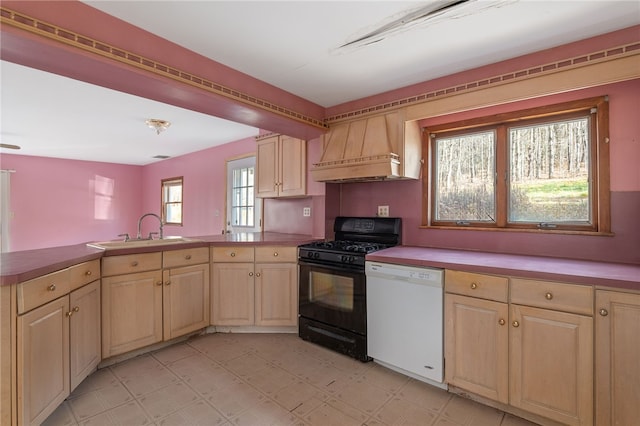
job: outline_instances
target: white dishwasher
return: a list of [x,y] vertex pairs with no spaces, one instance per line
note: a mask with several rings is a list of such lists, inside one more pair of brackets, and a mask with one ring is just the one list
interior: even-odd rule
[[367,293],[367,341],[368,355],[380,364],[439,387],[446,388],[443,379],[443,270],[367,261],[365,266]]

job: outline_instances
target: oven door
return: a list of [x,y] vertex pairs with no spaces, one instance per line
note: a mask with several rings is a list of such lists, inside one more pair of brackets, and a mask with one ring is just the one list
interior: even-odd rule
[[347,267],[320,265],[300,260],[299,265],[299,312],[300,316],[363,335],[366,335],[366,288],[364,271],[351,269]]

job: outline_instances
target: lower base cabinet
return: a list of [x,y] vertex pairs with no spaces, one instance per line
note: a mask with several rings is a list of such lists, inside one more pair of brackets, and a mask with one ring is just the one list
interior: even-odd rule
[[640,294],[601,290],[596,290],[595,351],[596,375],[595,379],[596,399],[596,426],[621,426],[638,424],[640,417]]
[[297,326],[298,296],[297,247],[279,246],[265,246],[247,247],[230,246],[212,248],[211,313],[211,324],[219,326]]
[[510,404],[515,407],[569,425],[593,425],[593,318],[586,316],[525,306],[512,305],[510,315],[511,320],[510,335]]
[[100,361],[100,281],[95,281],[64,296],[19,316],[17,320],[17,362],[18,424],[37,425],[43,422],[84,378],[94,371]]
[[107,358],[127,352],[162,341],[163,334],[162,323],[162,274],[161,270],[114,276],[103,278],[102,297],[102,319],[103,358]]
[[593,390],[594,353],[593,334],[593,287],[580,285],[494,276],[447,270],[445,274],[445,376],[449,384],[478,396],[500,403],[503,409],[510,407],[519,413],[530,413],[532,418],[574,426],[592,426],[594,417]]

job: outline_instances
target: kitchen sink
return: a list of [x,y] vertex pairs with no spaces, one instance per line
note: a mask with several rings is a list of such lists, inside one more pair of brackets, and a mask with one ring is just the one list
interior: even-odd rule
[[195,242],[202,241],[196,239],[181,237],[168,237],[161,239],[132,239],[127,241],[121,240],[114,240],[108,241],[87,243],[87,246],[106,250],[123,249],[131,248],[150,247]]

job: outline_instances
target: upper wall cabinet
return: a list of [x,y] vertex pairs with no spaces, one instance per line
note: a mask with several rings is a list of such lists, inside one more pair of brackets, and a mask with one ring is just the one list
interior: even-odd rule
[[406,121],[404,108],[393,111],[333,125],[328,133],[324,135],[323,153],[320,162],[316,163],[311,171],[314,180],[328,182],[361,181],[391,179],[419,179],[422,160],[421,132],[417,121]]
[[283,135],[270,135],[257,137],[257,152],[256,165],[257,169],[256,196],[264,198],[293,197],[306,195],[306,166],[307,162],[306,153],[306,141]]

